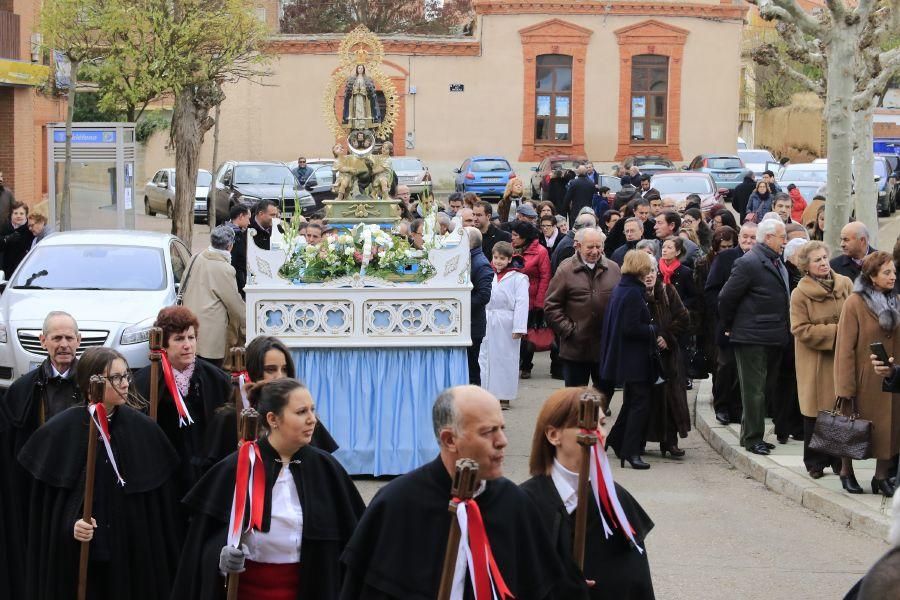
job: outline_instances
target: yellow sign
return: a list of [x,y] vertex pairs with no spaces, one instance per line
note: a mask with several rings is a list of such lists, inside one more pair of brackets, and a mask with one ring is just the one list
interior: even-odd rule
[[47,66],[24,62],[0,59],[0,84],[6,84],[32,86],[38,86],[43,84],[50,76],[50,68]]

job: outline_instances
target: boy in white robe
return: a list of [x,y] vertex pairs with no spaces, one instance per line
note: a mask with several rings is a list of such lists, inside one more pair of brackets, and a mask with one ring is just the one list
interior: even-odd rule
[[513,246],[507,242],[497,242],[493,248],[491,262],[495,272],[492,284],[491,298],[486,307],[487,325],[479,356],[482,387],[490,392],[499,399],[504,410],[509,408],[510,401],[517,397],[519,374],[519,352],[520,340],[527,334],[529,279],[513,265]]

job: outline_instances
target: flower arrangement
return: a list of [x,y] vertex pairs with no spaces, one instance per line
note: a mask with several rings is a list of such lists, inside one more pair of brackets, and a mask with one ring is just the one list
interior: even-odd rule
[[390,279],[401,279],[411,281],[422,281],[434,274],[434,269],[423,252],[412,247],[405,237],[394,235],[373,224],[358,224],[351,230],[322,240],[319,244],[309,246],[301,236],[285,231],[286,261],[278,271],[281,276],[294,281],[312,282],[323,281],[358,274]]

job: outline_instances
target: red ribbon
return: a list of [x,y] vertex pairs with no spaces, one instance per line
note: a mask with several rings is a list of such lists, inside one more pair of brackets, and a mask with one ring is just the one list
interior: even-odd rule
[[231,375],[233,379],[238,381],[239,391],[240,392],[244,408],[250,408],[249,400],[245,391],[244,386],[247,383],[251,383],[252,381],[249,376],[249,373],[245,370],[240,371],[232,371]]
[[228,536],[230,545],[235,538],[239,541],[248,499],[248,488],[252,487],[249,500],[250,506],[250,515],[247,530],[252,528],[261,530],[263,519],[265,488],[265,474],[262,459],[258,445],[255,441],[243,440],[238,452],[238,458],[235,489],[232,511],[232,521]]
[[162,369],[165,383],[175,405],[179,415],[179,426],[183,426],[194,423],[189,413],[185,402],[176,384],[172,367],[167,355],[166,351],[162,350],[161,357]]
[[[598,440],[597,445],[591,453],[591,458],[595,463],[598,481],[591,481],[590,484],[596,487],[602,506],[598,506],[606,515],[613,527],[617,529],[621,526],[616,511],[612,505],[611,493],[616,493],[608,489],[604,473],[603,464],[599,457],[599,453],[605,446],[605,440],[602,429],[598,428],[593,431],[585,429],[581,429],[582,434],[595,434]],[[630,522],[625,521],[633,537],[636,531]]]
[[492,590],[492,579],[497,590],[498,596],[501,600],[514,597],[505,583],[493,556],[480,510],[473,498],[465,501],[468,517],[468,532],[470,549],[472,554],[474,570],[472,577],[477,600],[489,600],[493,597]]
[[108,416],[103,402],[97,402],[89,405],[88,410],[90,417],[98,428],[98,432],[107,454],[108,458],[120,485],[124,486],[125,482],[120,473],[110,443],[111,436],[108,423]]

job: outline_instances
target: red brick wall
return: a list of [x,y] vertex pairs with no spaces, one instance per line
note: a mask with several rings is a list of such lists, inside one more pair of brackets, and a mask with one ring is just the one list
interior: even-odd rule
[[14,103],[13,99],[14,89],[10,87],[0,87],[0,172],[4,172],[5,185],[14,189],[15,180],[14,153],[15,142],[13,122],[14,118]]

